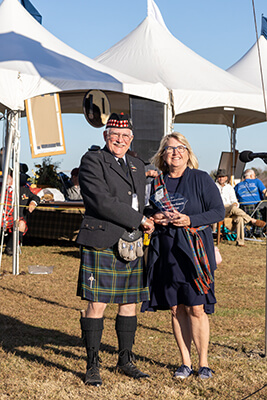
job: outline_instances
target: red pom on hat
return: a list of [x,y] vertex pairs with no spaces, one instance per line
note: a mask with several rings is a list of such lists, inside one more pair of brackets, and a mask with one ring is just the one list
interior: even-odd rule
[[128,128],[132,130],[133,128],[132,121],[128,114],[124,114],[123,112],[119,114],[113,113],[112,113],[109,118],[106,125],[106,128],[112,127],[121,128]]

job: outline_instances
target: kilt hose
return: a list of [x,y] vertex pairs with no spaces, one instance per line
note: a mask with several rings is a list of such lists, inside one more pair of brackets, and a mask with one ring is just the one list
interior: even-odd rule
[[116,245],[111,248],[101,250],[97,250],[92,248],[86,247],[81,247],[81,262],[78,281],[77,295],[83,299],[94,302],[126,304],[133,303],[138,303],[149,299],[149,289],[145,285],[146,280],[144,274],[143,259],[138,257],[135,261],[127,262],[120,258],[117,249]]

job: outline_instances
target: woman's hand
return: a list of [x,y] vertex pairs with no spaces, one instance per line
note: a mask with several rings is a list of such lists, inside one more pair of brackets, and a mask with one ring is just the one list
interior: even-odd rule
[[152,218],[153,218],[155,224],[164,225],[168,225],[169,221],[169,218],[163,213],[159,212],[155,214],[154,214]]
[[173,215],[172,219],[170,221],[173,225],[179,227],[190,226],[191,224],[191,222],[190,217],[185,214],[179,213],[178,211],[178,213]]

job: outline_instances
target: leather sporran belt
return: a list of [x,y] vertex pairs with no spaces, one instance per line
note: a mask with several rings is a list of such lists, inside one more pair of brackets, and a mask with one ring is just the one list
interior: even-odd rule
[[139,257],[142,257],[144,253],[143,250],[143,241],[142,232],[139,230],[135,230],[130,232],[126,231],[125,231],[120,239],[119,238],[118,245],[118,250],[120,257],[127,261],[133,261]]

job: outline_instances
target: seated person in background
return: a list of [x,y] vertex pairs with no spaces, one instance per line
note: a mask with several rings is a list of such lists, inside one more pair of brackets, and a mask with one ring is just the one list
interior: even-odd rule
[[66,190],[67,192],[67,200],[75,201],[79,201],[82,200],[82,196],[81,195],[79,182],[78,178],[79,174],[79,168],[74,168],[71,172],[71,180],[72,186]]
[[267,224],[265,222],[251,217],[247,214],[241,209],[239,207],[234,188],[228,183],[228,177],[225,169],[219,169],[216,176],[216,184],[220,192],[225,208],[225,218],[230,217],[232,218],[236,228],[237,236],[236,242],[237,246],[244,246],[244,224],[250,223],[258,227],[263,227]]
[[[244,180],[239,183],[235,186],[235,192],[237,199],[240,204],[240,208],[242,208],[247,214],[251,215],[256,208],[259,202],[265,198],[266,194],[266,189],[263,183],[258,179],[256,177],[254,170],[250,169],[244,171]],[[263,237],[263,228],[257,225],[253,227],[253,235],[257,237]],[[261,219],[261,212],[257,209],[254,214],[257,219]]]
[[[28,229],[27,222],[28,214],[33,212],[34,210],[40,202],[39,197],[30,191],[29,187],[23,185],[24,181],[24,177],[22,177],[22,181],[20,183],[19,206],[19,240],[22,244],[22,238],[26,233]],[[13,215],[14,211],[12,198],[13,188],[13,181],[12,172],[13,171],[9,170],[7,181],[7,187],[4,206],[2,223],[2,227],[8,234],[5,251],[5,255],[6,254],[10,256],[13,255],[13,230],[14,219]]]
[[59,189],[53,188],[45,188],[43,189],[42,189],[37,193],[42,203],[51,202],[64,202],[65,200],[65,198],[63,194]]

